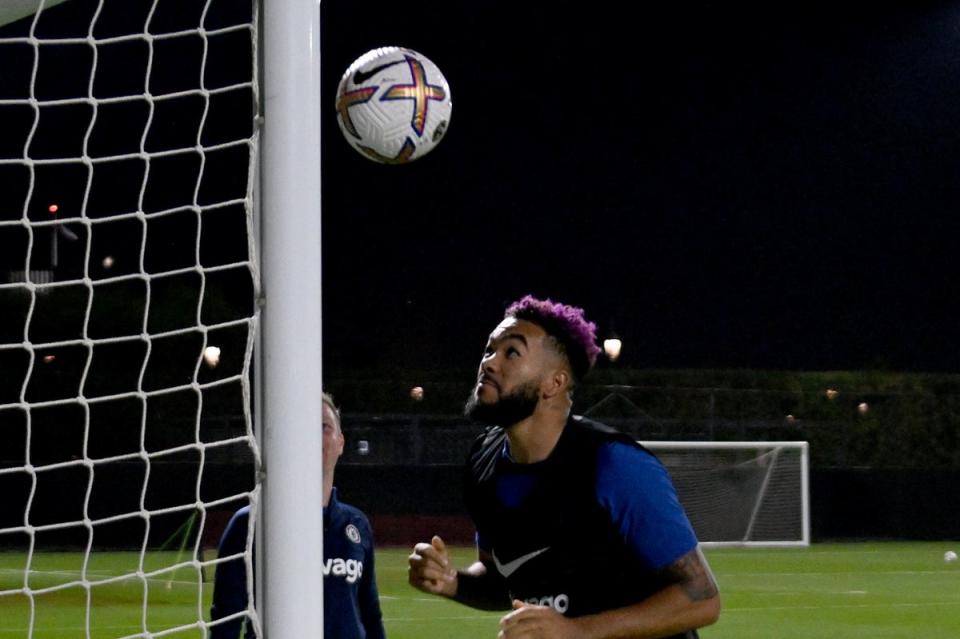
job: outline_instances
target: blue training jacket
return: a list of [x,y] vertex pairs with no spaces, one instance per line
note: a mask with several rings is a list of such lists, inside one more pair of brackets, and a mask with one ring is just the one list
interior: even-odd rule
[[[324,508],[324,636],[336,639],[385,639],[375,575],[373,536],[368,519],[359,509],[339,501],[335,488],[328,506]],[[211,619],[214,621],[247,609],[246,567],[241,557],[218,565],[215,578]],[[219,556],[223,557],[243,552],[246,546],[250,510],[248,506],[236,511],[220,540]],[[247,625],[243,637],[251,639],[256,635],[244,616],[212,627],[210,637],[214,639],[239,639],[242,625]]]

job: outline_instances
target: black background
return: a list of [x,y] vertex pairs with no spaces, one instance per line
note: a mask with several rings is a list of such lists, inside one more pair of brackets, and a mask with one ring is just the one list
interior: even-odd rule
[[[644,367],[743,367],[804,370],[872,368],[931,371],[956,370],[956,208],[960,159],[956,122],[960,57],[960,5],[942,2],[834,3],[690,2],[630,6],[612,2],[355,3],[329,0],[322,3],[323,99],[324,330],[327,373],[398,366],[437,367],[471,365],[507,302],[529,292],[583,306],[603,334],[614,329],[625,341],[623,364]],[[448,135],[431,154],[407,166],[378,166],[348,148],[336,126],[333,102],[340,73],[365,50],[388,45],[411,47],[435,61],[449,81],[454,106]]]
[[[870,369],[955,372],[959,334],[953,312],[957,275],[960,73],[960,5],[955,2],[688,2],[627,5],[615,2],[364,2],[326,0],[321,4],[324,345],[326,377],[471,367],[506,304],[527,292],[583,306],[602,336],[615,330],[625,342],[622,366],[667,368]],[[205,44],[198,34],[169,39],[99,42],[95,63],[89,44],[5,44],[0,86],[0,103],[0,157],[21,158],[35,118],[26,97],[41,99],[41,114],[27,151],[33,159],[112,154],[154,152],[251,136],[251,90],[218,91],[244,79],[251,53],[250,36],[243,30],[211,36]],[[47,203],[59,201],[63,218],[77,214],[89,180],[88,219],[138,210],[153,213],[197,201],[201,204],[245,196],[245,147],[207,151],[198,188],[199,155],[152,159],[149,182],[140,197],[145,163],[137,158],[95,166],[35,164],[31,198],[25,165],[0,165],[5,194],[1,220],[45,220]],[[409,47],[433,59],[448,79],[454,103],[449,133],[433,153],[407,166],[377,166],[350,149],[337,128],[334,101],[340,74],[361,53],[389,44]],[[85,256],[93,279],[140,271],[155,274],[194,264],[198,217],[188,210],[143,222],[128,218],[95,225],[89,257],[84,241],[61,246],[61,277],[79,277]],[[131,1],[103,4],[93,35],[103,40],[144,23],[157,35],[195,27],[206,6],[205,28],[215,30],[243,19],[248,3],[219,0],[209,3]],[[243,209],[239,205],[204,212],[199,256],[204,267],[243,260]],[[45,12],[35,32],[41,39],[87,36],[98,2],[73,0]],[[165,95],[199,85],[214,91],[208,104],[197,95],[155,101],[150,127],[144,100],[100,105],[96,124],[85,139],[93,108],[86,104],[52,105],[49,101],[86,95],[92,74],[94,96]],[[24,262],[25,227],[5,226],[0,250],[4,271]],[[242,268],[219,288],[240,316],[249,313],[249,274]],[[19,341],[25,316],[4,312],[4,332]],[[0,29],[3,36],[28,34],[28,20]],[[109,274],[98,266],[106,253],[117,259]]]

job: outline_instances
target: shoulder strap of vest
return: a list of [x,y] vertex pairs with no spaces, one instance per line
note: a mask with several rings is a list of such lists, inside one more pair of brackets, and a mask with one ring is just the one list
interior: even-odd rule
[[579,415],[573,415],[568,422],[567,428],[571,427],[584,435],[594,440],[607,441],[618,441],[646,451],[647,449],[627,435],[616,429],[607,425]]
[[506,434],[502,427],[494,426],[486,429],[476,438],[470,450],[467,466],[467,470],[473,481],[480,483],[491,476],[495,468],[497,460],[502,451]]

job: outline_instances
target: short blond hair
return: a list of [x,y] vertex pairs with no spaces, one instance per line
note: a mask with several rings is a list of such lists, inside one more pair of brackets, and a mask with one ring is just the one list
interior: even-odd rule
[[341,417],[339,409],[336,405],[333,396],[327,392],[322,392],[322,399],[323,403],[329,406],[335,415],[337,423],[338,430],[342,430],[341,427]]

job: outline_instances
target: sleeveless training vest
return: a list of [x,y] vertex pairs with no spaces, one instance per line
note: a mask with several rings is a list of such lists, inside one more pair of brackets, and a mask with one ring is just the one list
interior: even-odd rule
[[[506,579],[512,598],[549,606],[568,616],[575,617],[625,606],[641,601],[666,585],[627,548],[609,515],[599,504],[596,493],[597,459],[600,446],[608,442],[619,441],[651,453],[615,429],[581,417],[570,417],[555,448],[546,460],[533,464],[516,464],[503,456],[506,433],[501,427],[488,427],[473,443],[465,470],[465,495],[467,508],[485,544],[492,550],[497,568]],[[530,486],[530,492],[520,503],[506,504],[498,493],[497,480],[505,474],[518,475],[519,482]],[[675,638],[696,639],[696,631]]]

